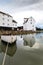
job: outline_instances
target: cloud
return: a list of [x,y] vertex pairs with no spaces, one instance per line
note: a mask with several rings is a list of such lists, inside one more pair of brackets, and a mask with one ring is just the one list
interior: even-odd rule
[[0,0],[0,10],[4,12],[8,13],[12,15],[12,14],[16,15],[14,14],[21,11],[27,11],[32,10],[30,11],[35,10],[35,11],[39,10],[43,10],[43,0]]
[[11,1],[12,0],[0,0],[0,5],[8,5]]
[[[25,15],[25,17],[30,17],[32,15],[36,19],[37,22],[40,18],[43,19],[43,0],[0,0],[0,10],[11,15],[12,15],[15,20],[17,20],[18,23],[18,25],[23,25],[23,19]],[[39,11],[41,11],[40,13]],[[21,14],[20,12],[22,12]],[[26,12],[25,11],[26,11]],[[30,11],[30,12],[29,12]],[[35,11],[35,12],[34,11]],[[38,11],[38,12],[37,11]],[[39,13],[38,12],[39,12]],[[42,12],[42,13],[41,13]],[[26,14],[25,14],[26,13]]]
[[41,3],[34,4],[28,8],[31,10],[33,9],[36,10],[43,10],[43,2],[39,2]]
[[14,3],[12,4],[20,7],[21,6],[25,6],[30,5],[43,1],[43,0],[11,0],[11,3]]
[[21,7],[19,6],[24,6],[33,4],[39,2],[39,0],[12,0],[12,3],[15,4],[15,5]]
[[43,2],[38,2],[40,3],[33,4],[29,6],[25,6],[20,8],[19,10],[24,11],[22,10],[27,11],[32,10],[30,11],[35,10],[35,11],[39,10],[43,10]]
[[12,14],[13,13],[19,12],[25,10],[43,10],[43,0],[0,0],[0,10],[3,11],[7,12]]
[[30,5],[43,1],[41,0],[0,0],[0,4],[4,5],[8,5],[14,7],[12,6],[16,7],[20,7]]

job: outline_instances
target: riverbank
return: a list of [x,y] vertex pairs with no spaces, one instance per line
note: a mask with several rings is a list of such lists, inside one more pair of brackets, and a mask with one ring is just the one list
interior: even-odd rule
[[15,35],[24,34],[28,34],[32,33],[30,34],[37,33],[43,33],[43,31],[7,31],[9,30],[5,31],[3,30],[2,32],[0,29],[0,35]]

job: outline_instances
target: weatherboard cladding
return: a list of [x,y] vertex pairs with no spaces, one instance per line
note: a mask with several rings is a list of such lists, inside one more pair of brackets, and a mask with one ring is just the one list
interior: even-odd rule
[[[12,17],[12,16],[6,13],[0,11],[0,13],[6,15],[10,17]],[[12,20],[12,22],[17,23],[15,20]]]

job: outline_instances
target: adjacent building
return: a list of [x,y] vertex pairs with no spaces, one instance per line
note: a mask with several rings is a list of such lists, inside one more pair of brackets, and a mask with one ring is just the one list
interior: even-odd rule
[[36,31],[35,24],[36,22],[34,18],[32,17],[28,18],[24,18],[23,29],[25,30],[29,30]]
[[6,13],[0,11],[0,29],[6,29],[4,30],[9,29],[13,29],[13,30],[17,29],[17,23],[14,19],[13,21],[13,17],[10,15]]

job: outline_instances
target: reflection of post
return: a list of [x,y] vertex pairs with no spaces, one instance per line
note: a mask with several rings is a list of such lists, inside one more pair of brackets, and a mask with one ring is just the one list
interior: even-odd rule
[[6,57],[7,52],[8,48],[8,43],[6,49],[5,54],[3,60],[2,65],[4,65]]
[[21,37],[22,39],[22,34]]
[[23,46],[24,44],[23,45],[24,41],[22,35],[18,36],[17,37],[17,41],[16,39],[17,47],[19,46]]

